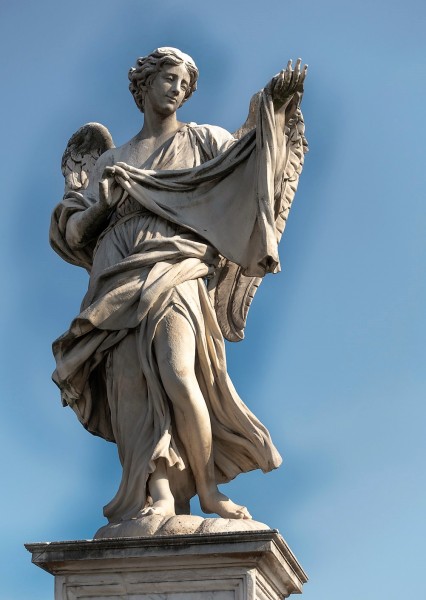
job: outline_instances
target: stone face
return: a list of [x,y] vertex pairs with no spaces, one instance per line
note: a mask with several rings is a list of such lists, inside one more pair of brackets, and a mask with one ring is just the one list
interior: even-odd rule
[[268,531],[225,533],[204,535],[200,534],[139,538],[27,544],[27,548],[32,554],[34,563],[55,576],[55,600],[110,600],[115,599],[144,600],[276,600],[284,598],[293,593],[300,593],[307,579],[305,574],[283,539],[276,531]]
[[[107,128],[91,122],[73,134],[63,155],[62,168],[65,179],[65,195],[53,213],[50,234],[51,245],[64,260],[88,270],[91,280],[79,314],[72,322],[69,330],[52,344],[57,366],[53,378],[61,390],[63,404],[71,407],[87,430],[117,444],[124,475],[116,495],[103,510],[110,524],[119,523],[124,535],[155,534],[140,518],[149,515],[164,518],[189,514],[189,502],[198,490],[203,511],[228,519],[250,519],[250,512],[221,493],[217,486],[255,468],[267,472],[279,466],[282,460],[267,431],[239,397],[226,372],[224,337],[232,341],[243,339],[249,305],[264,275],[279,272],[278,246],[297,187],[307,147],[300,104],[306,71],[299,62],[277,74],[252,100],[247,121],[234,135],[217,126],[178,122],[176,112],[195,90],[198,71],[192,59],[175,48],[160,48],[140,59],[129,73],[130,88],[139,109],[144,111],[143,127],[133,139],[116,149]],[[193,524],[181,521],[182,532],[193,531]],[[177,523],[161,523],[166,532]]]

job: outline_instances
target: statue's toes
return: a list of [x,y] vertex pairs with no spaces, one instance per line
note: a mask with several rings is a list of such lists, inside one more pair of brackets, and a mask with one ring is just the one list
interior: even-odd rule
[[252,519],[252,517],[246,507],[242,506],[241,506],[237,512],[238,516],[238,518],[247,519]]

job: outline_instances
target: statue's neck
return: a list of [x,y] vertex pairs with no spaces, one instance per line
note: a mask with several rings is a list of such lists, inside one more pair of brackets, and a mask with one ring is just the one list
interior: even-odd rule
[[144,115],[144,123],[141,131],[139,135],[140,139],[159,138],[167,138],[177,131],[183,124],[176,119],[176,112],[166,116],[157,114],[151,111],[146,111]]

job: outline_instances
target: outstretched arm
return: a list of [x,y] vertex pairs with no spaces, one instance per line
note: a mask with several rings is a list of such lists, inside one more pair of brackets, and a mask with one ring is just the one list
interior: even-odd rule
[[[265,86],[264,90],[272,95],[275,112],[285,112],[290,114],[296,110],[300,104],[303,93],[303,85],[307,71],[307,64],[301,70],[301,59],[299,58],[293,71],[292,66],[292,60],[289,60],[286,68],[272,78],[270,82]],[[255,128],[257,109],[261,95],[262,90],[254,95],[251,99],[247,118],[245,122],[233,135],[236,139],[240,139],[247,133]]]
[[263,92],[258,92],[253,95],[250,101],[249,110],[247,118],[244,124],[237,130],[232,134],[235,139],[240,139],[250,131],[254,129],[256,125],[256,116],[261,94]]

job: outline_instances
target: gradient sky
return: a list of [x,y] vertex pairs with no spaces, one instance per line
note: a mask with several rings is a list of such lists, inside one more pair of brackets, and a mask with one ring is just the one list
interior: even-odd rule
[[2,2],[0,11],[2,156],[1,282],[1,474],[1,597],[7,600],[53,600],[53,577],[33,566],[23,542],[89,539],[104,522],[101,508],[114,494],[121,476],[115,446],[89,435],[78,423],[72,411],[61,407],[58,391],[49,378],[54,367],[50,345],[76,314],[87,283],[85,272],[64,262],[50,250],[47,240],[50,213],[63,192],[60,158],[70,135],[85,122],[98,121],[108,126],[117,145],[126,141],[138,131],[142,120],[127,89],[127,72],[137,57],[163,45],[177,46],[194,57],[200,69],[199,90],[180,112],[180,120],[219,125],[233,131],[245,120],[250,97],[291,58],[302,57],[310,66],[303,105],[310,151],[281,247],[282,274],[265,279],[252,307],[245,342],[228,346],[229,371],[240,395],[269,429],[285,460],[283,466],[272,474],[250,473],[223,487],[236,501],[247,504],[254,518],[280,530],[311,579],[303,591],[305,600],[416,600],[422,598],[426,527],[425,458],[426,221],[425,190],[426,3],[419,0],[302,1],[270,0],[163,1],[156,4],[143,0],[57,2],[53,0]]

